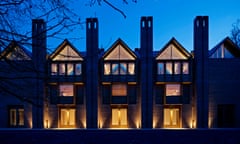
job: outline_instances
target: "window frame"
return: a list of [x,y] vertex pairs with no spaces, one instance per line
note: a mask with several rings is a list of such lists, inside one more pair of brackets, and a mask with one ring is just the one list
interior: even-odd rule
[[8,108],[8,112],[9,118],[8,123],[9,121],[9,127],[24,127],[25,125],[25,113],[24,106],[22,105],[9,105]]
[[[83,62],[81,61],[50,61],[49,68],[49,75],[52,76],[66,76],[70,77],[75,76],[81,76],[83,72]],[[58,71],[54,72],[56,71],[53,72],[53,66],[54,64],[56,68],[54,68]],[[70,65],[72,70],[70,71],[69,72]],[[77,66],[79,66],[80,64],[79,70],[77,68]],[[79,71],[78,73],[77,70]],[[69,73],[70,72],[72,73]]]
[[[173,83],[169,84],[166,84],[165,87],[165,96],[167,97],[174,96],[181,96],[182,94],[182,85],[179,83]],[[179,93],[178,95],[176,94],[172,95],[168,95],[169,92],[168,91],[167,87],[169,86],[173,85],[171,86],[175,85],[176,86],[177,85],[179,87],[178,92],[179,90],[178,94]]]
[[[73,97],[75,94],[75,85],[71,83],[60,83],[58,86],[59,91],[58,96],[69,97]],[[61,86],[72,86],[71,90],[72,90],[71,94],[72,92],[72,95],[61,95]]]
[[[72,128],[76,127],[77,119],[76,108],[74,107],[59,107],[59,120],[58,118],[59,122],[59,126],[62,128]],[[74,116],[73,122],[75,123],[71,124],[70,123],[70,116],[68,113],[67,120],[67,124],[65,124],[65,122],[63,120],[63,115],[62,111],[64,111],[62,110],[70,112],[70,110],[71,110],[75,111],[73,112]]]
[[[136,62],[134,61],[114,61],[110,60],[112,61],[104,61],[103,64],[103,75],[106,76],[120,76],[131,75],[135,75],[136,73]],[[122,70],[123,66],[122,68],[123,64],[125,69],[126,70],[122,71],[123,69]]]

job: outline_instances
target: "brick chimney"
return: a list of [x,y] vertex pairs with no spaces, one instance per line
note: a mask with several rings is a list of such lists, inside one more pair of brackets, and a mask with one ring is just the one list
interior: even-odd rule
[[195,71],[194,77],[195,81],[194,86],[195,84],[195,91],[196,109],[196,113],[197,119],[196,124],[197,128],[208,128],[208,77],[208,42],[209,38],[208,31],[208,16],[197,16],[194,21],[194,64],[195,68],[194,73]]
[[151,17],[143,17],[141,18],[140,27],[141,35],[140,52],[141,58],[140,56],[141,68],[140,80],[141,90],[141,94],[142,120],[142,128],[152,128],[153,106],[153,57],[152,58],[153,50],[153,18]]

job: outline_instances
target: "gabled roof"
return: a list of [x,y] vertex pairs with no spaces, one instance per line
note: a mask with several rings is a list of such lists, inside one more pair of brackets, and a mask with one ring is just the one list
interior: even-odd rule
[[49,56],[49,60],[50,59],[54,61],[55,60],[59,61],[74,60],[72,61],[77,60],[83,60],[83,56],[81,56],[81,55],[75,47],[66,39],[56,48],[56,50]]
[[209,51],[209,57],[211,57],[223,44],[224,48],[225,48],[235,57],[240,57],[240,48],[238,48],[238,46],[228,37],[227,37],[224,39],[213,48]]
[[137,57],[135,53],[119,38],[119,39],[115,41],[113,45],[107,50],[103,56],[104,60],[135,60]]
[[[156,56],[156,59],[188,59],[192,56],[191,55],[177,40],[173,37],[159,52]],[[171,51],[173,50],[177,50],[177,54],[176,51],[174,52],[176,53],[172,53],[175,51]],[[166,58],[167,55],[167,57],[169,56],[170,58]],[[170,48],[171,50],[169,50]]]
[[16,41],[12,41],[2,52],[0,55],[0,59],[15,60],[31,60],[32,55],[30,51],[29,51],[25,48],[17,43]]

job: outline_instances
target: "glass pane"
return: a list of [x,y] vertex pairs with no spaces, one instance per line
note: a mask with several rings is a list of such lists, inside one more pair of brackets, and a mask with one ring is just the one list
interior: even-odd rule
[[75,110],[74,109],[70,109],[69,112],[69,120],[68,118],[69,122],[69,125],[75,125]]
[[67,65],[67,75],[74,75],[74,73],[73,64],[69,63]]
[[164,109],[164,125],[170,125],[171,121],[170,116],[170,109]]
[[166,96],[180,96],[180,84],[167,84],[166,87]]
[[61,109],[61,125],[67,125],[68,123],[68,113],[66,109]]
[[119,125],[119,110],[117,109],[112,109],[112,125]]
[[59,95],[62,96],[73,96],[74,95],[73,92],[73,85],[67,84],[62,84],[64,85],[60,85],[60,91]]
[[157,67],[157,71],[158,73],[156,74],[164,74],[164,63],[160,62],[159,62],[157,66],[159,67]]
[[80,63],[76,63],[78,64],[75,64],[75,75],[81,75],[82,69],[82,67]]
[[171,112],[171,120],[172,118],[171,122],[172,120],[172,125],[176,125],[174,126],[178,125],[178,124],[179,110],[177,109],[172,109]]
[[128,74],[133,75],[135,74],[135,64],[133,63],[128,63]]
[[123,125],[127,125],[127,109],[120,109],[120,124]]
[[110,71],[111,73],[110,68],[110,63],[105,63],[104,66],[104,75],[110,75]]
[[15,126],[16,124],[16,109],[10,109],[10,125]]
[[112,74],[114,75],[118,75],[119,73],[119,64],[112,64]]
[[127,96],[127,85],[125,84],[113,84],[112,87],[112,96]]
[[120,63],[120,74],[122,75],[126,75],[127,73],[127,64],[125,63]]
[[171,62],[167,62],[166,65],[166,74],[173,74],[172,67],[172,63]]
[[175,62],[174,65],[174,74],[180,74],[181,72],[181,63],[179,62]]
[[189,66],[188,62],[184,62],[182,65],[182,71],[183,69],[182,74],[189,74]]
[[66,71],[65,73],[65,65],[66,64],[63,63],[59,64],[59,75],[65,75]]
[[57,75],[57,64],[51,64],[51,75]]
[[18,110],[19,116],[19,125],[24,125],[24,109],[20,109]]

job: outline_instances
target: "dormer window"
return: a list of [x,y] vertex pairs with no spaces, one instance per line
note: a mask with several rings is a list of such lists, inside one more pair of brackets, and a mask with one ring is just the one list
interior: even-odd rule
[[53,77],[55,75],[58,76],[77,76],[82,74],[82,63],[83,59],[76,49],[66,40],[60,45],[60,47],[59,48],[55,50],[55,51],[50,57],[51,61],[50,66],[50,73]]
[[71,62],[52,62],[51,67],[51,75],[55,75],[68,76],[72,76],[81,75],[82,73],[82,65],[81,63]]
[[119,39],[119,40],[115,42],[112,47],[108,50],[104,56],[103,71],[104,75],[135,75],[135,64],[136,56],[127,46],[124,42]]

